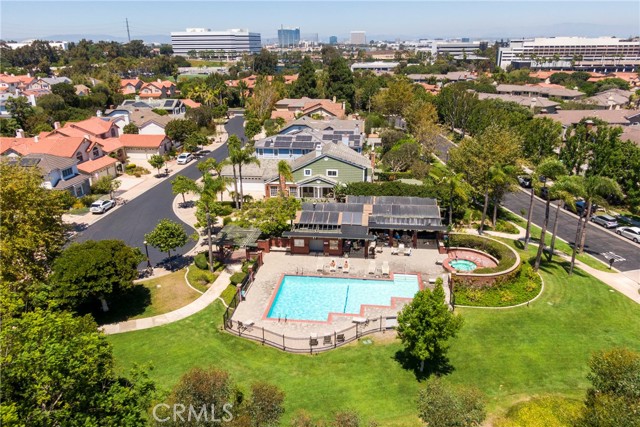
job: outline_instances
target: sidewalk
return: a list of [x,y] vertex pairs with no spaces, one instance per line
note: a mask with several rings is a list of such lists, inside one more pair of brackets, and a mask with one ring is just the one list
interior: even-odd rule
[[[634,281],[617,270],[613,269],[611,273],[598,270],[591,267],[576,259],[575,262],[576,267],[595,277],[640,305],[640,284]],[[517,225],[512,223],[518,229],[519,233],[515,234],[504,233],[492,231],[484,231],[487,235],[505,238],[513,240],[520,240],[525,238],[525,230]],[[559,251],[554,251],[556,255],[569,262],[572,257]],[[464,229],[460,231],[470,234],[477,234],[477,230],[473,229]],[[537,242],[530,242],[531,245],[538,246]]]

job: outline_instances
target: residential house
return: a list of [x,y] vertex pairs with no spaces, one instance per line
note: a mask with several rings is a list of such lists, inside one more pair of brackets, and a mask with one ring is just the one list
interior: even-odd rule
[[138,95],[135,100],[124,100],[122,104],[117,107],[117,109],[124,109],[122,108],[131,109],[158,109],[166,111],[171,115],[178,115],[186,113],[186,107],[181,99],[145,99],[143,102]]
[[349,131],[355,134],[361,134],[364,130],[364,120],[344,120],[331,117],[321,120],[315,119],[308,116],[303,116],[287,124],[280,130],[279,134],[287,134],[299,130],[307,129],[321,132],[326,131]]
[[117,140],[124,149],[129,159],[134,161],[138,159],[145,160],[149,159],[153,155],[163,155],[171,149],[173,145],[170,139],[163,134],[159,135],[137,134],[124,134],[117,138]]
[[20,93],[18,89],[17,93],[5,92],[0,92],[0,118],[10,118],[10,115],[6,108],[6,103],[9,99],[24,96],[26,97],[30,105],[34,107],[36,106],[36,99],[34,95],[30,95],[26,96]]
[[79,136],[83,136],[88,135],[96,138],[103,139],[116,137],[120,134],[120,130],[116,123],[116,120],[106,117],[101,117],[101,112],[99,117],[91,117],[91,118],[78,122],[68,122],[61,128],[58,123],[54,124],[54,130],[48,135]]
[[290,121],[300,116],[308,115],[313,117],[316,116],[325,118],[332,117],[342,119],[346,117],[345,102],[336,102],[335,96],[333,100],[323,99],[313,99],[304,97],[297,99],[283,99],[275,103],[275,111],[272,112],[271,118],[274,119],[281,117],[286,121]]
[[364,137],[359,131],[351,130],[333,130],[319,131],[308,129],[293,130],[285,134],[280,134],[260,139],[255,142],[256,157],[259,159],[295,159],[300,157],[315,150],[316,146],[330,143],[337,144],[341,144],[353,150],[358,153],[362,152]]
[[[292,161],[291,166],[293,180],[285,184],[289,194],[295,197],[308,198],[333,198],[335,186],[341,183],[360,182],[371,182],[372,172],[371,162],[364,156],[355,152],[343,144],[326,143],[317,145],[313,151]],[[276,175],[266,182],[265,197],[271,197],[277,195],[280,190],[280,177]]]
[[45,91],[50,92],[51,90],[51,86],[62,83],[66,83],[71,84],[72,82],[70,78],[64,77],[45,77],[41,78],[37,78],[26,87],[27,90]]
[[503,94],[523,96],[534,97],[543,97],[547,98],[552,97],[564,100],[577,100],[582,98],[586,95],[578,90],[568,89],[560,85],[540,83],[542,84],[530,85],[499,84],[495,87],[498,94]]
[[146,83],[136,77],[135,79],[121,79],[120,86],[120,92],[125,95],[130,94],[134,94],[138,93],[141,88]]
[[90,183],[88,177],[79,173],[76,163],[73,159],[47,154],[29,154],[22,157],[14,157],[9,160],[10,164],[26,168],[35,167],[39,168],[43,177],[43,186],[48,189],[68,191],[74,196],[79,197],[90,193]]
[[81,84],[77,85],[74,85],[76,95],[81,96],[87,96],[90,94],[91,90],[90,88],[85,85]]
[[566,128],[576,124],[584,119],[591,118],[597,118],[611,125],[627,126],[640,125],[640,111],[630,110],[562,110],[552,114],[544,115],[562,124],[562,126]]
[[620,139],[624,141],[629,140],[634,143],[640,147],[640,126],[625,126],[621,135]]
[[141,98],[150,98],[159,99],[170,98],[176,95],[176,86],[173,82],[167,81],[163,81],[159,79],[155,82],[144,83],[140,89],[139,94]]
[[138,128],[138,133],[146,135],[165,135],[165,128],[168,123],[176,117],[169,115],[160,115],[154,112],[149,108],[134,108],[128,107],[124,108],[120,107],[113,110],[107,110],[104,116],[111,118],[123,118],[116,123],[122,130],[120,134],[124,133],[124,126],[130,123],[135,124]]
[[477,74],[472,72],[464,71],[453,71],[446,74],[408,74],[407,77],[415,83],[428,83],[436,81],[437,82],[450,82],[471,81],[477,79]]
[[630,98],[633,94],[633,92],[620,89],[611,89],[598,93],[591,97],[586,98],[580,102],[587,104],[591,104],[595,108],[611,110],[625,108],[629,103]]
[[480,100],[491,99],[497,99],[506,102],[514,102],[526,108],[532,108],[535,112],[554,113],[560,104],[545,97],[531,97],[518,95],[483,93],[478,93],[478,97]]

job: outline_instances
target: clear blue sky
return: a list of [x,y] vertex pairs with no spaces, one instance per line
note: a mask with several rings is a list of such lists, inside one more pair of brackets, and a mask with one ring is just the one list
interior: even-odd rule
[[125,18],[129,19],[132,38],[142,38],[149,35],[168,35],[172,31],[183,31],[188,27],[203,27],[220,30],[231,28],[245,28],[262,33],[263,39],[273,38],[281,24],[285,26],[299,26],[303,35],[317,33],[321,41],[333,34],[345,39],[351,30],[366,30],[368,39],[418,37],[506,37],[556,35],[579,35],[584,36],[615,35],[623,37],[640,34],[640,2],[636,1],[466,1],[353,1],[349,2],[337,1],[217,1],[201,2],[179,1],[32,1],[28,0],[12,1],[0,0],[0,37],[4,39],[22,39],[70,34],[99,35],[126,37]]

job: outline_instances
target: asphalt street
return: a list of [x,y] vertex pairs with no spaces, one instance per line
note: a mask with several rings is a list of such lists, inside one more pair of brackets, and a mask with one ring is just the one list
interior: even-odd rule
[[[600,226],[589,222],[587,226],[587,231],[585,243],[585,251],[601,260],[609,262],[601,253],[611,252],[622,257],[626,261],[614,263],[614,267],[623,272],[640,269],[640,245],[614,235]],[[577,226],[577,217],[562,208],[558,220],[558,236],[571,244],[575,241],[575,237]],[[530,195],[522,191],[517,191],[506,195],[503,201],[503,206],[517,214],[528,211],[530,199]],[[544,219],[545,205],[541,199],[535,198],[532,219],[533,223],[541,227]],[[437,156],[445,162],[448,158],[448,150],[454,145],[444,138],[438,137],[435,148]],[[549,230],[552,230],[555,213],[552,201],[552,208],[550,215]]]
[[[172,211],[172,202],[175,197],[172,193],[171,181],[177,175],[174,175],[132,200],[116,209],[90,226],[85,230],[76,235],[75,241],[82,242],[89,240],[97,240],[114,239],[123,240],[127,245],[140,248],[144,254],[144,235],[152,230],[160,220],[166,218],[181,223],[189,236],[196,230],[188,225],[182,223]],[[245,138],[243,125],[244,119],[240,116],[229,120],[225,127],[229,135],[236,134],[241,138]],[[219,161],[226,159],[229,155],[226,142],[202,159],[213,158]],[[201,175],[197,167],[197,161],[193,161],[190,165],[183,169],[179,174],[194,179],[198,179]],[[154,248],[149,246],[149,258],[154,266],[165,258],[167,253],[161,253]],[[196,243],[191,239],[187,244],[178,250],[178,253],[186,253],[194,247]],[[146,266],[146,262],[140,266]]]

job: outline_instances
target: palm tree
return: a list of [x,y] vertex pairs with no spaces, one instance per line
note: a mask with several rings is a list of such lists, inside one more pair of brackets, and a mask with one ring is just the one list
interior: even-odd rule
[[586,214],[583,219],[581,215],[578,220],[578,225],[575,242],[573,249],[569,274],[572,274],[575,263],[576,254],[583,252],[586,239],[586,230],[587,224],[591,216],[592,207],[594,202],[606,203],[606,197],[613,196],[622,197],[622,192],[617,182],[610,178],[595,175],[583,179],[582,190],[586,204]]
[[238,88],[240,94],[241,106],[244,107],[245,105],[246,98],[248,94],[249,89],[247,84],[244,80],[240,79],[239,79],[237,88]]
[[[556,159],[550,159],[542,160],[535,171],[543,178],[544,188],[546,188],[546,183],[548,179],[555,180],[562,176],[566,175],[567,171],[563,163]],[[546,234],[549,220],[550,208],[550,193],[548,190],[545,195],[546,200],[545,207],[545,214],[538,248],[534,265],[534,271],[538,271],[540,264],[545,245]]]
[[241,210],[244,199],[242,176],[242,168],[244,165],[255,164],[259,166],[260,162],[254,155],[255,150],[253,146],[248,145],[242,148],[234,150],[233,155],[230,149],[230,154],[229,158],[233,165],[237,165],[238,169],[238,176],[240,184],[239,203],[239,207]]
[[233,177],[234,183],[234,191],[233,198],[236,209],[240,207],[238,199],[238,188],[237,169],[236,169],[238,154],[241,150],[241,142],[237,135],[233,134],[229,138],[227,143],[229,154],[228,158],[222,162],[223,164],[227,164],[232,166]]
[[492,226],[496,227],[498,208],[505,193],[513,190],[517,185],[517,168],[513,166],[508,165],[506,166],[497,168],[491,176],[491,182],[493,189],[492,195],[493,207]]
[[567,206],[575,207],[575,199],[582,196],[581,192],[582,186],[581,182],[582,178],[577,176],[562,176],[550,189],[550,198],[557,200],[557,203],[551,240],[549,254],[549,261],[552,261],[555,247],[555,242],[557,234],[559,212],[561,207]]
[[293,181],[293,176],[290,164],[285,160],[280,160],[277,165],[278,169],[280,188],[280,192],[282,196],[288,195],[286,191],[286,181]]
[[197,187],[197,191],[200,196],[200,203],[204,208],[206,213],[207,225],[209,264],[210,271],[213,272],[214,263],[213,262],[213,247],[211,227],[211,215],[216,213],[218,205],[217,200],[217,194],[223,192],[226,187],[226,183],[223,177],[214,178],[206,172],[203,177],[203,184]]

